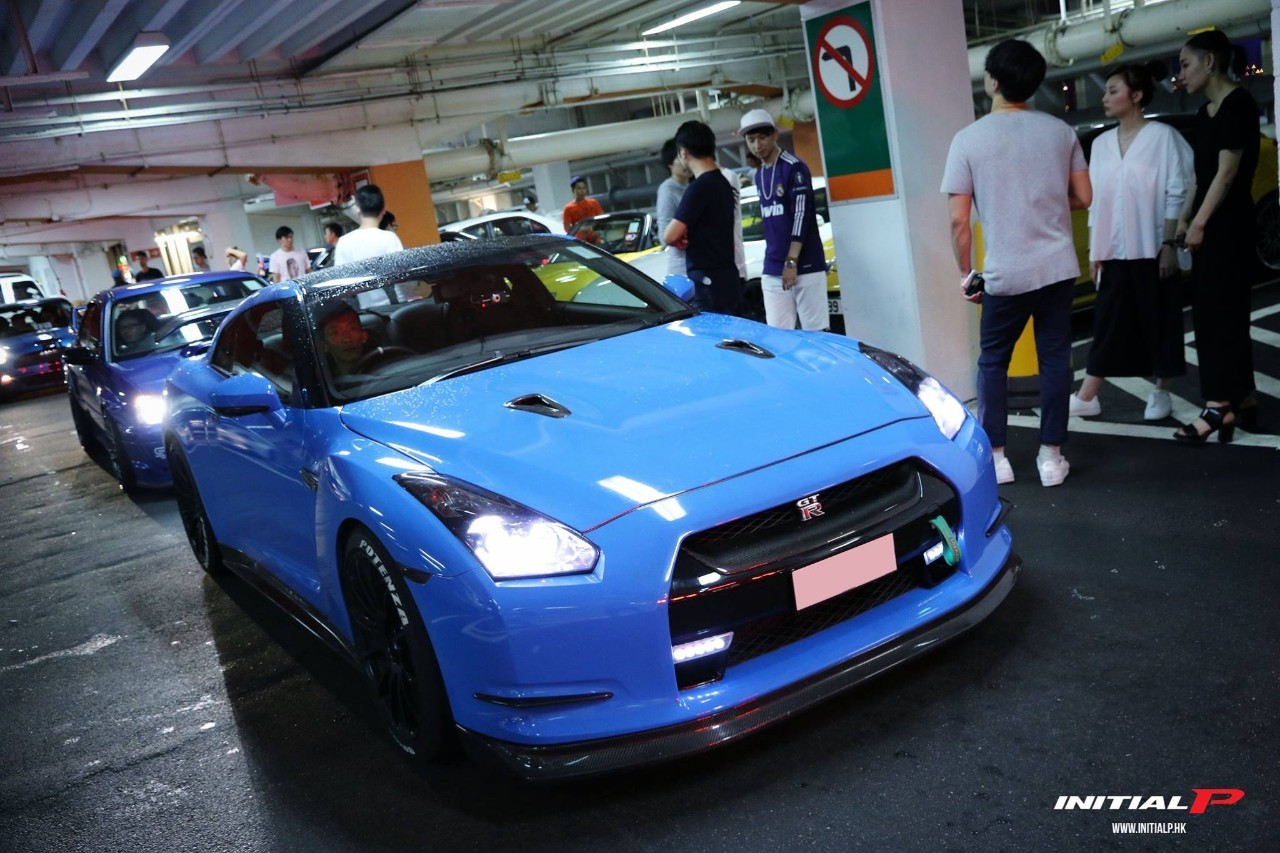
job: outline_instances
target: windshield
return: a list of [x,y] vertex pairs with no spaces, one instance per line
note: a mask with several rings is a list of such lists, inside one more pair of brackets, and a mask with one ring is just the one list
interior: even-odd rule
[[43,300],[37,303],[0,305],[0,337],[15,337],[36,332],[69,327],[73,309],[68,300],[57,298]]
[[308,304],[321,371],[333,402],[343,403],[375,396],[433,381],[444,382],[461,375],[631,332],[692,313],[687,305],[627,265],[598,250],[572,241],[551,241],[534,246],[505,247],[493,241],[493,250],[423,274],[421,268],[376,279],[363,292],[344,289],[342,298],[326,298],[323,291],[311,294]]
[[615,254],[636,252],[649,248],[653,243],[651,236],[645,232],[646,217],[643,213],[635,215],[616,215],[605,218],[582,220],[570,227],[569,234],[585,242],[591,243]]
[[[246,277],[182,283],[146,293],[119,298],[113,303],[110,320],[113,358],[124,360],[209,340],[221,317],[210,318],[206,305],[229,309],[262,285],[257,279]],[[190,322],[172,320],[189,312],[194,314]]]

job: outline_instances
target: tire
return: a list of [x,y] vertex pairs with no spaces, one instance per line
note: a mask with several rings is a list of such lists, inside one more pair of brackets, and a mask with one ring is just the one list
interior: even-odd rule
[[1280,270],[1280,195],[1274,192],[1266,196],[1256,204],[1255,209],[1257,240],[1257,256],[1263,267],[1272,272]]
[[88,417],[80,406],[74,399],[70,399],[70,406],[73,423],[79,444],[87,453],[94,447],[96,443]]
[[190,468],[182,452],[173,441],[166,443],[166,452],[172,476],[175,497],[186,534],[193,553],[203,570],[210,575],[217,576],[226,572],[214,533],[206,513]]
[[764,324],[766,320],[761,282],[759,279],[751,279],[747,283],[744,291],[741,310],[744,318],[756,321]]
[[366,528],[357,528],[347,540],[343,553],[342,566],[343,588],[356,651],[384,728],[404,753],[423,763],[434,762],[452,753],[454,745],[451,714],[439,667],[428,636],[402,574],[375,537]]
[[108,416],[105,420],[107,439],[105,447],[111,472],[120,484],[123,491],[127,494],[135,493],[138,487],[135,473],[124,446],[123,437],[116,422]]

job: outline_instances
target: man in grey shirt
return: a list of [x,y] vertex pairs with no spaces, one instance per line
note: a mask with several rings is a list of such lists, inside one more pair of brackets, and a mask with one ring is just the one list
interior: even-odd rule
[[1092,196],[1086,163],[1074,131],[1061,120],[1027,109],[1027,102],[1045,78],[1046,60],[1027,41],[1007,40],[993,47],[986,58],[985,88],[992,101],[991,113],[957,133],[951,144],[941,188],[949,197],[952,246],[964,282],[972,270],[970,215],[974,210],[982,222],[985,247],[985,291],[963,297],[982,304],[978,382],[979,418],[991,441],[998,483],[1013,482],[1013,468],[1004,454],[1007,430],[1007,375],[1012,351],[1029,319],[1033,320],[1040,371],[1041,423],[1037,467],[1043,486],[1057,486],[1065,480],[1070,467],[1059,448],[1066,442],[1071,379],[1070,360],[1072,291],[1079,267],[1073,242],[1070,210],[1088,208]]
[[[688,167],[678,158],[678,149],[674,139],[664,142],[661,151],[661,161],[671,174],[658,186],[656,205],[657,234],[661,237],[665,232],[677,209],[691,175]],[[667,246],[665,250],[668,259],[667,274],[686,275],[686,263],[684,251],[676,246]]]

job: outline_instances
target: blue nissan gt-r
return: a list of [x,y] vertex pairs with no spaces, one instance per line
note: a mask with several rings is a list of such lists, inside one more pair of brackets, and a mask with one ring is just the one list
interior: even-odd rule
[[175,364],[203,352],[222,318],[244,297],[268,284],[254,275],[238,272],[217,272],[175,276],[102,291],[86,306],[76,330],[75,345],[65,351],[66,379],[72,417],[81,445],[87,450],[98,443],[106,450],[111,470],[127,493],[140,486],[161,487],[171,484],[163,446],[164,380]]
[[71,344],[73,337],[70,327],[74,314],[71,304],[64,298],[47,298],[0,305],[0,400],[25,391],[60,385],[63,381],[63,350]]
[[314,273],[255,293],[226,318],[207,354],[180,364],[168,378],[167,452],[182,519],[196,557],[209,573],[235,569],[363,670],[389,733],[404,752],[429,760],[457,741],[532,778],[584,776],[680,756],[736,740],[937,645],[982,621],[1007,596],[1019,572],[986,436],[961,403],[933,378],[892,353],[830,334],[780,330],[742,319],[698,312],[600,249],[564,238],[530,237],[426,247]]

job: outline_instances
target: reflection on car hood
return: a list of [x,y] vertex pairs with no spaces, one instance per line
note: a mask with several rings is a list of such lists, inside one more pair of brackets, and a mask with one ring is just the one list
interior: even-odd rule
[[165,379],[178,363],[185,360],[180,354],[180,350],[139,357],[113,363],[111,367],[118,382],[126,384],[128,389],[120,388],[116,390],[131,390],[138,393],[150,393],[159,394],[163,392]]
[[[748,321],[708,314],[351,404],[343,408],[342,421],[355,432],[410,455],[439,472],[487,488],[582,530],[635,507],[728,477],[906,418],[929,416],[912,395],[854,349],[836,340],[783,332]],[[531,394],[540,394],[572,412],[559,419],[503,405]],[[763,358],[716,346],[729,339],[748,340],[775,355]]]
[[11,355],[16,356],[34,352],[40,352],[48,348],[51,341],[58,347],[68,347],[74,342],[74,334],[67,328],[61,327],[0,338],[0,346],[7,350]]

